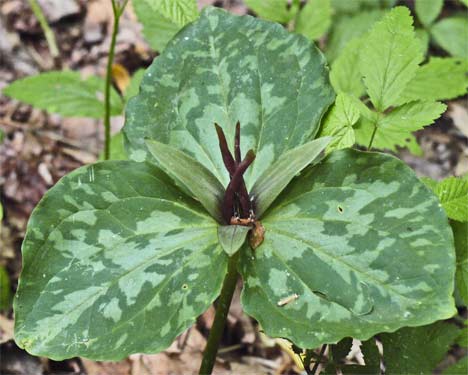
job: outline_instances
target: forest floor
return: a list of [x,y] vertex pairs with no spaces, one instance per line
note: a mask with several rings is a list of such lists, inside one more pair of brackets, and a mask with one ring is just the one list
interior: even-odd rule
[[[96,161],[103,145],[103,127],[101,121],[84,118],[61,118],[0,96],[0,127],[5,135],[0,147],[0,197],[5,213],[0,234],[0,266],[6,267],[13,293],[21,270],[21,245],[31,211],[45,193],[61,177],[79,166]],[[52,69],[72,69],[86,75],[104,76],[112,24],[112,10],[109,0],[61,0],[45,7],[45,14],[56,35],[60,51],[59,61],[53,61],[38,23],[25,0],[0,0],[0,90],[16,79]],[[80,358],[59,362],[33,357],[17,347],[13,340],[13,315],[11,309],[0,313],[0,374],[44,374],[73,373],[127,375],[196,373],[215,310],[211,308],[197,320],[197,324],[182,335],[165,352],[153,355],[137,354],[119,362],[95,362]],[[286,349],[284,341],[265,337],[253,320],[243,314],[237,293],[231,309],[215,373],[283,374],[300,372],[290,351]],[[459,176],[468,172],[468,103],[465,97],[448,103],[449,109],[435,124],[417,133],[418,140],[424,152],[421,158],[404,151],[397,155],[407,162],[419,175],[439,179],[454,175]],[[145,42],[135,15],[129,6],[123,17],[117,41],[115,62],[122,65],[130,74],[139,68],[146,68],[156,55]],[[220,5],[237,14],[246,14],[247,8],[239,1],[223,1],[203,0],[198,2],[202,6],[210,4]],[[113,132],[117,132],[125,122],[121,115],[112,119]]]

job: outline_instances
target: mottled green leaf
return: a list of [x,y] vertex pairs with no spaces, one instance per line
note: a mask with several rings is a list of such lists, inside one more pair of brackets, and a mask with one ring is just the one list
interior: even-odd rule
[[312,40],[320,38],[328,29],[331,23],[332,8],[331,7],[330,0],[309,0],[299,13],[296,19],[295,31],[307,37]]
[[405,147],[412,141],[412,137],[411,132],[421,129],[425,126],[432,124],[435,119],[439,118],[442,113],[446,110],[446,105],[438,102],[428,102],[414,101],[395,108],[391,112],[376,117],[376,122],[360,122],[355,131],[357,142],[362,145],[367,146],[371,138],[374,128],[374,123],[377,128],[372,147],[380,149],[396,150],[396,146]]
[[338,95],[334,105],[325,118],[320,135],[334,137],[327,148],[327,152],[340,149],[351,147],[355,144],[355,136],[353,127],[359,119],[360,113],[358,108],[355,103],[356,100],[343,93],[338,94]]
[[[65,71],[53,71],[17,80],[3,90],[3,94],[41,109],[64,116],[71,117],[85,117],[102,118],[104,114],[104,92],[105,84],[104,80],[96,76],[92,76],[86,79],[82,79],[79,72]],[[122,101],[115,90],[111,88],[111,115],[119,115],[123,109]]]
[[[372,28],[375,22],[382,18],[385,12],[381,10],[373,10],[369,11],[365,11],[359,12],[350,16],[348,15],[343,15],[334,20],[332,29],[326,45],[326,55],[329,61],[334,61],[341,53],[350,41],[363,35]],[[346,1],[350,4],[354,1]]]
[[431,33],[436,42],[444,49],[453,56],[457,57],[468,58],[468,19],[466,16],[462,17],[445,18],[433,25],[431,29]]
[[155,141],[148,140],[146,143],[149,150],[156,160],[159,167],[174,179],[175,183],[181,187],[201,203],[210,214],[217,220],[221,222],[220,206],[224,195],[224,188],[212,173],[204,166],[188,155],[171,146]]
[[[378,332],[389,332],[404,326],[414,326],[426,324],[453,316],[456,312],[452,295],[455,270],[455,258],[452,233],[445,214],[435,196],[417,178],[410,168],[394,157],[377,153],[366,153],[348,149],[333,152],[325,161],[313,167],[294,180],[262,221],[266,231],[264,241],[255,251],[246,251],[243,255],[240,268],[244,281],[242,303],[246,312],[256,318],[269,336],[288,338],[301,347],[314,348],[323,343],[334,343],[345,337],[367,339]],[[295,294],[299,297],[284,306],[277,305],[279,300]]]
[[246,237],[248,233],[251,228],[246,226],[236,225],[229,225],[225,226],[218,226],[218,236],[219,242],[225,252],[230,256],[234,254],[241,248],[245,241]]
[[450,177],[437,183],[437,182],[425,179],[424,181],[434,192],[438,197],[449,218],[463,222],[468,222],[468,179],[454,177]]
[[416,75],[408,84],[401,97],[399,102],[403,103],[414,100],[423,100],[427,101],[438,100],[446,100],[467,94],[468,83],[466,76],[468,72],[468,61],[458,58],[446,58],[432,57],[429,62],[423,65],[416,71]]
[[268,20],[282,23],[286,23],[294,17],[295,13],[291,12],[288,5],[288,1],[286,0],[244,0],[244,3],[251,9],[259,16]]
[[125,131],[130,159],[141,161],[149,157],[144,142],[145,137],[173,145],[196,159],[215,175],[225,187],[230,180],[220,153],[217,135],[213,125],[216,121],[223,128],[228,140],[234,142],[235,126],[238,120],[241,125],[241,147],[243,156],[249,148],[255,151],[256,159],[244,176],[249,189],[258,177],[285,152],[312,140],[319,130],[320,120],[335,96],[328,80],[328,70],[325,65],[325,59],[318,49],[303,36],[289,33],[279,25],[257,19],[250,16],[235,16],[223,10],[209,7],[204,9],[199,20],[184,28],[149,68],[143,79],[140,94],[128,102]]
[[331,137],[323,137],[307,143],[294,149],[290,150],[284,154],[260,176],[251,189],[251,195],[255,197],[256,205],[255,214],[260,217],[269,207],[294,177],[300,173],[303,169],[309,165],[318,163],[324,155],[324,150],[331,141]]
[[153,353],[168,347],[178,334],[190,326],[198,315],[205,311],[220,292],[228,258],[218,243],[217,224],[197,203],[181,194],[159,170],[149,164],[126,161],[106,161],[78,169],[60,180],[45,196],[33,212],[22,248],[23,268],[15,301],[15,339],[18,345],[34,355],[46,356],[56,360],[77,356],[95,359],[117,360],[136,352]]
[[341,92],[349,94],[359,98],[364,94],[365,90],[359,65],[360,59],[360,53],[362,49],[362,38],[356,38],[347,44],[338,57],[333,63],[331,67],[330,80],[332,85],[336,92]]
[[132,75],[130,83],[125,92],[124,100],[126,104],[127,103],[129,99],[137,95],[139,91],[139,89],[145,70],[143,69],[139,69]]
[[136,14],[143,27],[143,32],[146,39],[152,48],[161,52],[166,45],[179,30],[188,23],[193,21],[199,16],[196,0],[133,0],[132,4]]
[[390,375],[415,374],[432,374],[436,367],[444,357],[460,331],[456,325],[444,322],[438,322],[422,327],[408,328],[404,328],[392,333],[385,333],[379,336],[383,346],[383,357],[386,369],[386,374]]
[[417,16],[421,23],[427,27],[429,27],[438,16],[442,9],[444,1],[442,0],[415,0],[415,11]]
[[468,305],[468,222],[451,221],[451,225],[454,235],[456,253],[457,263],[456,274],[455,278],[456,284],[456,289],[460,297],[465,305]]
[[382,20],[375,25],[363,42],[364,47],[361,54],[360,67],[368,94],[372,103],[377,110],[382,112],[396,102],[410,80],[414,77],[419,64],[423,59],[420,43],[416,37],[412,26],[413,22],[409,9],[405,7],[396,7],[391,10]]

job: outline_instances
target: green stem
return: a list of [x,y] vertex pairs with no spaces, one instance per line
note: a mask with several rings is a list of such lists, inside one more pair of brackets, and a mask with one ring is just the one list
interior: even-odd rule
[[312,373],[310,367],[311,362],[313,353],[313,350],[311,349],[306,349],[305,352],[305,356],[303,362],[304,368],[306,372],[308,375],[312,375]]
[[373,134],[372,132],[371,138],[369,144],[367,148],[367,150],[370,150],[372,146],[375,135],[377,131],[377,127],[378,126],[374,125]]
[[42,10],[37,1],[38,0],[28,0],[30,6],[32,10],[40,25],[45,37],[51,56],[56,60],[59,56],[59,52],[54,34],[47,22]]
[[373,130],[369,144],[367,148],[368,152],[371,148],[378,128],[378,124],[380,119],[382,116],[383,115],[379,112],[378,111],[378,115],[375,120],[373,124],[374,129]]
[[316,361],[313,368],[312,367],[311,374],[316,375],[318,368],[322,360],[324,354],[327,347],[327,344],[324,344],[321,349],[319,355],[319,356]]
[[105,110],[104,117],[105,137],[104,156],[104,160],[108,160],[110,156],[110,145],[111,131],[110,127],[111,107],[110,101],[111,101],[112,68],[115,52],[115,47],[118,30],[119,26],[120,18],[128,1],[126,0],[120,7],[116,2],[116,0],[111,0],[114,18],[113,27],[109,52],[108,57],[106,73],[105,90]]
[[219,345],[224,329],[229,309],[236,286],[238,277],[237,267],[239,252],[238,252],[229,259],[227,274],[226,274],[216,308],[215,318],[210,332],[207,344],[204,351],[199,373],[201,375],[208,375],[212,373]]

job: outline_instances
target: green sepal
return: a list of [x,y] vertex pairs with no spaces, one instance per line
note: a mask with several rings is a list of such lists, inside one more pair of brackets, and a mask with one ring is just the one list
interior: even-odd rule
[[258,179],[251,190],[251,196],[254,197],[256,203],[255,212],[259,218],[264,213],[294,177],[304,169],[308,165],[317,163],[324,155],[324,150],[333,138],[330,137],[322,137],[291,150],[287,151],[282,157],[267,169]]
[[220,208],[224,193],[224,189],[220,182],[211,172],[195,159],[173,147],[153,140],[147,140],[146,143],[148,149],[156,160],[159,167],[175,180],[176,184],[180,186],[198,200],[205,208],[218,222],[222,222]]
[[247,235],[251,228],[246,226],[236,225],[228,225],[226,226],[218,226],[218,236],[219,242],[221,246],[228,256],[232,256],[241,248],[245,241]]

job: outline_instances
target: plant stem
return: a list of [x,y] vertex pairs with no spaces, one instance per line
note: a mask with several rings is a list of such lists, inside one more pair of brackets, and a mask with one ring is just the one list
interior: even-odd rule
[[308,375],[312,375],[312,373],[310,367],[313,352],[312,349],[306,349],[305,352],[305,356],[303,361],[303,365],[305,370]]
[[380,119],[382,115],[379,111],[378,115],[375,120],[373,124],[374,129],[373,130],[369,144],[367,148],[368,152],[371,148],[378,128],[378,124]]
[[377,130],[377,126],[375,125],[374,124],[373,134],[372,132],[371,138],[369,144],[367,148],[368,152],[371,149],[375,135]]
[[115,49],[116,39],[118,31],[119,26],[120,18],[126,5],[128,1],[125,1],[120,7],[116,2],[116,0],[111,0],[114,18],[113,27],[110,46],[108,56],[106,75],[105,88],[105,110],[104,117],[105,137],[104,156],[104,160],[108,160],[110,156],[110,127],[111,107],[110,103],[112,76],[112,67],[115,53]]
[[239,252],[238,252],[229,259],[227,274],[226,274],[216,308],[215,318],[209,335],[207,344],[204,351],[199,373],[201,375],[208,375],[212,373],[220,341],[223,333],[229,309],[236,286],[238,277],[237,267]]
[[327,347],[327,344],[324,344],[321,349],[319,355],[319,356],[316,361],[313,368],[312,367],[311,374],[315,375],[317,372],[319,366],[322,360],[324,354]]
[[32,10],[40,25],[45,37],[50,53],[55,61],[59,56],[59,52],[54,34],[47,22],[47,21],[41,8],[37,1],[38,0],[28,0],[30,6]]

